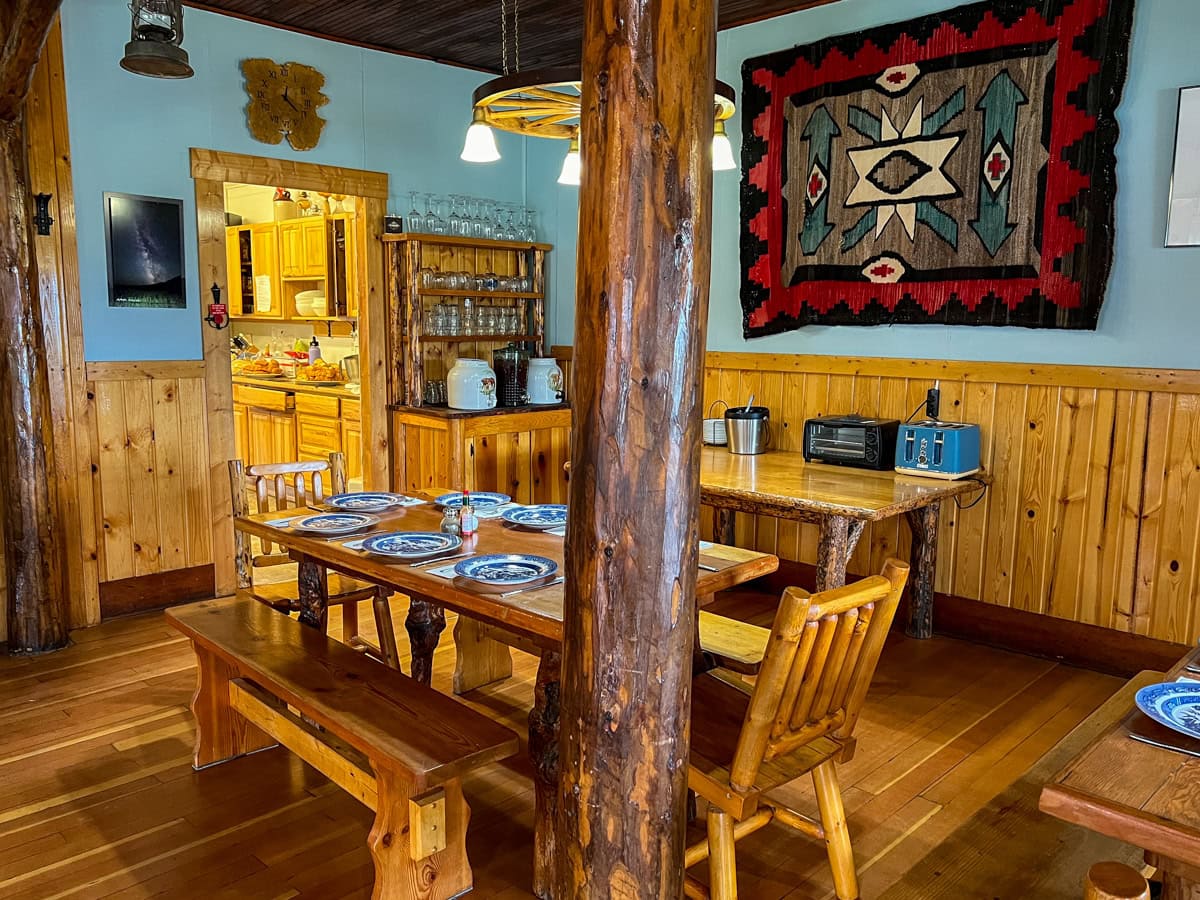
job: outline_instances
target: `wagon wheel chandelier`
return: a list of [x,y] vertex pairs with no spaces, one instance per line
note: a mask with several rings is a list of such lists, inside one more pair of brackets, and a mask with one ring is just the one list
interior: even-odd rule
[[[502,57],[504,74],[480,86],[474,91],[472,120],[468,129],[461,157],[466,162],[493,162],[500,159],[492,128],[526,136],[569,140],[569,148],[558,183],[578,185],[580,172],[579,137],[582,100],[582,80],[580,67],[559,67],[519,71],[519,31],[516,43],[516,72],[508,74],[508,29],[507,0],[502,0]],[[729,170],[737,167],[724,123],[735,113],[735,93],[729,85],[717,80],[714,96],[713,170]],[[514,25],[518,15],[514,2]]]

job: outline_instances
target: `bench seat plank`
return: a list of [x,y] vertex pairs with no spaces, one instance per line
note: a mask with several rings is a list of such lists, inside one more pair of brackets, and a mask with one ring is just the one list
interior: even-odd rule
[[517,754],[520,743],[515,733],[460,703],[366,657],[324,635],[256,601],[240,597],[200,602],[167,610],[167,618],[196,644],[221,658],[236,659],[239,674],[254,681],[372,760],[387,760],[422,784],[436,783],[460,776],[481,765]]

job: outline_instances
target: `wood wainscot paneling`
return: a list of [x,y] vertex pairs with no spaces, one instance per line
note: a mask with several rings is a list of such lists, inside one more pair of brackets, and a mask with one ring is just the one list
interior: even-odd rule
[[[752,394],[772,411],[775,447],[800,451],[804,419],[819,415],[851,412],[905,419],[922,405],[926,390],[940,380],[942,418],[981,424],[983,466],[995,480],[981,502],[967,510],[949,504],[942,511],[936,590],[941,594],[1179,644],[1192,643],[1200,630],[1197,596],[1200,571],[1200,371],[954,361],[710,352],[706,360],[704,409],[717,400],[742,403]],[[816,527],[762,517],[738,516],[737,543],[802,563],[816,563]],[[893,521],[867,527],[849,566],[859,575],[877,572],[887,556],[908,554],[908,528]],[[570,347],[555,347],[554,354],[569,371]],[[711,534],[711,511],[705,510],[703,526]],[[959,624],[970,615],[962,611],[953,618]]]
[[101,535],[99,559],[100,598],[105,614],[134,611],[139,601],[147,608],[163,606],[180,598],[167,590],[186,581],[190,597],[212,594],[213,534],[210,518],[208,426],[204,360],[87,364],[87,375],[97,436],[98,460],[94,475],[98,529]]

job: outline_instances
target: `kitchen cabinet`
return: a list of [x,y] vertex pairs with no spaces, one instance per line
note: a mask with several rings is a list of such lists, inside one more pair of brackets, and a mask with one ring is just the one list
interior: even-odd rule
[[281,317],[285,314],[279,274],[279,262],[278,234],[274,222],[247,226],[232,226],[226,229],[227,271],[227,303],[230,315],[234,317],[247,315]]
[[361,400],[342,399],[341,404],[342,417],[341,424],[342,450],[346,458],[347,478],[353,481],[362,479],[363,461],[363,450],[361,416]]
[[235,452],[236,458],[246,461],[248,459],[249,447],[248,416],[248,411],[245,404],[234,402],[233,409]]
[[567,503],[567,485],[564,464],[569,460],[571,409],[560,407],[510,412],[465,413],[430,407],[415,409],[400,407],[393,413],[393,429],[395,436],[394,489],[403,493],[444,489],[504,492],[520,503]]
[[326,244],[326,221],[324,216],[312,216],[278,222],[280,257],[280,269],[282,277],[289,278],[321,280],[326,276],[327,249]]
[[336,419],[296,413],[296,429],[299,460],[326,460],[331,452],[342,452],[342,440],[341,423]]
[[297,459],[295,417],[291,412],[283,413],[251,407],[247,411],[249,456],[248,464],[253,465],[291,461]]

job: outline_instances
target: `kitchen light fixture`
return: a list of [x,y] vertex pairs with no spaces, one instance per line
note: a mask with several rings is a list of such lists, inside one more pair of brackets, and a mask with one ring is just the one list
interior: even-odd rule
[[188,53],[182,48],[183,37],[183,10],[181,0],[132,0],[129,6],[131,13],[131,40],[126,44],[123,58],[120,62],[121,67],[133,73],[158,78],[179,79],[193,77],[194,71],[189,63]]
[[460,155],[461,159],[468,162],[481,163],[495,162],[501,158],[496,144],[494,135],[491,128],[486,122],[480,111],[476,110],[473,114],[472,121],[467,131],[463,149]]
[[725,120],[718,119],[715,124],[712,152],[712,166],[714,171],[721,171],[737,169],[737,165],[733,155],[731,144],[726,132]]
[[[502,50],[502,75],[481,85],[474,93],[472,118],[461,159],[473,162],[491,162],[499,158],[491,128],[528,136],[564,139],[572,141],[559,178],[561,184],[578,184],[581,165],[578,140],[582,102],[582,76],[580,67],[557,67],[520,72],[519,39],[519,0],[513,0],[514,59],[513,74],[509,73],[508,0],[501,0]],[[735,113],[735,93],[729,85],[716,80],[714,99],[713,169],[720,170],[737,168],[723,123]]]
[[560,174],[557,180],[560,185],[580,186],[581,170],[581,164],[578,135],[570,139],[568,152],[564,160]]

